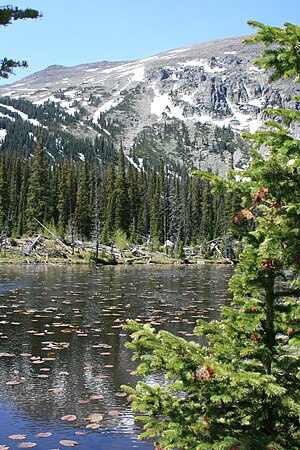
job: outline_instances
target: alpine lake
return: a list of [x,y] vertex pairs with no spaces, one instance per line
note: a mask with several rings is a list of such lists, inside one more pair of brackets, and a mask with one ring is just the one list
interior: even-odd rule
[[[135,421],[125,394],[120,388],[122,384],[133,385],[138,381],[133,372],[136,366],[131,360],[131,353],[125,346],[128,337],[122,326],[128,319],[135,319],[143,323],[150,323],[158,329],[164,329],[183,337],[198,340],[192,333],[198,318],[210,320],[220,317],[220,306],[229,302],[228,281],[233,272],[232,266],[223,265],[171,266],[140,265],[136,266],[106,266],[102,267],[80,266],[31,265],[0,265],[0,449],[34,448],[45,450],[56,450],[74,446],[82,450],[103,450],[153,449],[153,443],[137,440],[142,428]],[[152,376],[150,382],[156,381]]]

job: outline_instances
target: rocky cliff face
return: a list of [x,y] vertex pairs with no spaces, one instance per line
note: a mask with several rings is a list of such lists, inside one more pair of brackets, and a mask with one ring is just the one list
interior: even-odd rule
[[80,65],[73,67],[51,66],[18,82],[0,89],[0,95],[15,98],[24,98],[36,105],[45,105],[50,102],[55,102],[76,119],[68,131],[92,139],[100,135],[113,138],[116,145],[122,142],[128,157],[141,164],[144,159],[151,161],[165,158],[171,162],[223,173],[231,166],[243,165],[246,157],[247,145],[241,138],[242,131],[256,131],[263,123],[262,110],[269,107],[296,107],[293,98],[297,89],[288,82],[277,82],[270,85],[267,74],[252,64],[263,49],[258,45],[244,45],[241,37],[209,42],[173,50],[152,57],[130,62],[104,62]]

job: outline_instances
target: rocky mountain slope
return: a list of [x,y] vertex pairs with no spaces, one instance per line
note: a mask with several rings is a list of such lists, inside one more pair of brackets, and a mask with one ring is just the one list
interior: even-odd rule
[[[26,99],[38,109],[54,104],[62,111],[61,117],[69,116],[71,120],[62,120],[58,127],[77,136],[93,139],[101,137],[112,140],[116,146],[122,144],[129,159],[141,166],[145,160],[151,162],[165,159],[172,163],[224,173],[228,167],[242,165],[246,159],[247,145],[241,138],[242,131],[256,131],[263,123],[262,110],[268,107],[296,107],[293,98],[297,90],[290,83],[282,81],[270,84],[266,73],[252,64],[263,49],[258,45],[243,45],[241,36],[229,39],[214,41],[177,49],[136,61],[124,62],[104,62],[85,64],[73,67],[53,66],[25,78],[19,82],[8,85],[0,89],[0,96],[7,102],[0,101],[0,118],[13,112],[22,116],[24,112],[8,104],[7,99]],[[43,123],[34,118],[34,108],[30,116],[22,117],[34,126],[48,126],[47,121]],[[0,134],[4,138],[5,130],[1,129]]]

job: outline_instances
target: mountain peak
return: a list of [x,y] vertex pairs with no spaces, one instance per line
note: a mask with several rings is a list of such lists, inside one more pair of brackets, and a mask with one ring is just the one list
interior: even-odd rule
[[246,146],[240,136],[243,131],[254,131],[263,124],[263,109],[271,106],[289,107],[296,87],[285,81],[276,82],[270,86],[267,74],[252,64],[259,56],[262,48],[260,44],[243,44],[244,35],[186,46],[134,61],[96,62],[69,67],[54,65],[1,89],[0,95],[15,98],[25,98],[35,105],[43,105],[53,101],[76,119],[69,131],[74,134],[93,139],[100,135],[104,137],[111,136],[115,144],[123,143],[127,156],[152,160],[163,157],[173,162],[223,172],[232,165],[242,164],[246,157]]

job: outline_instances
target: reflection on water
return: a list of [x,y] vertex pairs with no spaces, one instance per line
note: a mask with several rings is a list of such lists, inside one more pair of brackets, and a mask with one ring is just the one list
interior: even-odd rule
[[[129,351],[125,349],[126,335],[122,327],[126,319],[136,319],[193,339],[192,331],[197,317],[211,319],[219,316],[218,308],[230,298],[226,286],[233,270],[226,266],[174,267],[137,266],[92,268],[83,267],[25,266],[21,267],[0,267],[0,445],[9,445],[10,449],[17,448],[21,441],[9,439],[10,435],[26,433],[25,441],[36,442],[37,448],[46,449],[63,448],[59,442],[62,438],[78,441],[77,449],[94,449],[109,448],[114,449],[153,448],[151,444],[137,442],[135,438],[139,430],[133,419],[129,405],[120,390],[120,384],[133,384],[137,380],[130,374],[134,368]],[[100,428],[93,430],[85,427],[90,423],[85,419],[93,413],[102,413],[103,419],[98,424]],[[52,432],[50,437],[41,439],[34,436],[41,432]],[[71,422],[60,420],[65,415],[76,415]]]

